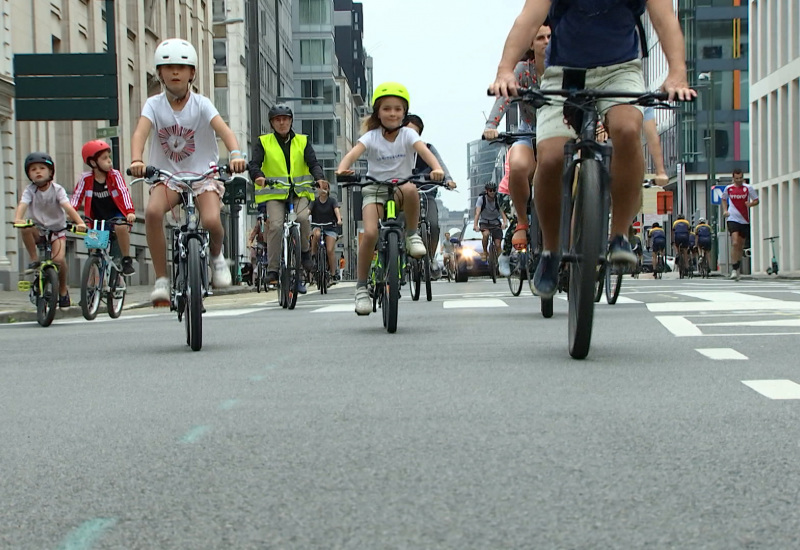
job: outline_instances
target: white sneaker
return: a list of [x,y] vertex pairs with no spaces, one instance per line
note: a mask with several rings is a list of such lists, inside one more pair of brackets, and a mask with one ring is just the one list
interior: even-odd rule
[[740,277],[739,273],[737,269],[733,269],[731,272],[730,277],[731,280],[734,280],[739,281]]
[[507,277],[511,276],[510,260],[510,256],[505,254],[501,254],[498,259],[498,266],[499,272],[502,276]]
[[168,277],[161,277],[156,280],[153,291],[150,296],[151,302],[155,305],[162,305],[165,303],[169,303],[170,297],[170,282]]
[[355,295],[355,312],[359,315],[369,315],[372,311],[372,304],[367,287],[357,287]]
[[408,254],[414,258],[420,258],[424,256],[427,252],[423,241],[419,234],[416,233],[406,237],[406,247]]
[[221,254],[215,258],[212,258],[212,283],[215,288],[229,287],[231,285],[232,281],[230,270],[223,254]]

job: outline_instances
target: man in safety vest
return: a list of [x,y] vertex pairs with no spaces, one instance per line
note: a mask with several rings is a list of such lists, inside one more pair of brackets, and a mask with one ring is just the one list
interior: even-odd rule
[[[254,143],[249,168],[249,174],[255,185],[255,201],[260,212],[266,214],[268,220],[267,237],[267,250],[280,252],[286,203],[289,193],[290,182],[295,184],[294,208],[300,225],[302,249],[302,261],[304,269],[311,269],[309,205],[314,199],[314,182],[325,181],[324,173],[308,137],[292,131],[293,113],[289,105],[277,104],[269,110],[269,120],[274,132],[260,136]],[[280,254],[271,252],[268,256],[268,283],[277,284]],[[266,185],[266,179],[278,180],[273,186]],[[305,283],[301,282],[299,293],[305,293]]]

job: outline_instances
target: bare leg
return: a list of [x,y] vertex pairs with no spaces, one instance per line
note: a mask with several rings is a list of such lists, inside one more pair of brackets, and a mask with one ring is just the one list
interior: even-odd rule
[[538,153],[538,162],[534,177],[534,199],[537,215],[542,233],[543,245],[544,250],[558,252],[560,238],[559,231],[561,208],[561,179],[563,164],[563,151],[568,138],[557,137],[544,140],[537,145]]
[[399,205],[401,210],[405,213],[406,221],[406,232],[417,231],[419,223],[419,209],[420,209],[418,188],[413,184],[407,183],[399,187],[395,194],[395,199]]
[[628,105],[618,105],[610,109],[607,115],[607,125],[614,149],[611,166],[611,185],[612,207],[611,235],[627,235],[629,225],[639,211],[641,201],[642,183],[644,175],[644,159],[641,141],[643,119],[640,111],[635,107]]
[[364,231],[359,246],[357,264],[357,282],[367,281],[375,247],[378,239],[378,224],[380,219],[383,215],[383,205],[374,205],[378,208],[372,208],[373,204],[365,205],[362,209],[362,216]]
[[162,184],[154,187],[151,191],[145,214],[145,221],[146,237],[156,278],[167,277],[166,242],[164,231],[164,214],[180,201],[179,194]]
[[52,243],[52,261],[57,264],[58,268],[59,290],[59,295],[64,296],[68,293],[67,278],[67,264],[65,259],[66,239],[58,239]]
[[34,227],[21,228],[22,239],[32,263],[38,261],[38,252],[36,244],[40,236],[38,228]]
[[336,237],[325,236],[326,248],[327,255],[330,272],[332,274],[336,273],[335,253],[334,249],[335,247]]
[[114,230],[121,252],[123,256],[130,256],[130,230],[129,226],[120,224],[115,226]]
[[208,191],[196,196],[195,201],[200,212],[200,216],[203,227],[209,232],[210,239],[210,243],[209,247],[212,258],[219,256],[222,251],[224,236],[224,229],[220,218],[221,198],[216,192]]
[[532,149],[522,145],[513,146],[509,151],[509,191],[515,210],[518,223],[526,223],[527,215],[527,205],[530,198],[530,183],[536,166]]

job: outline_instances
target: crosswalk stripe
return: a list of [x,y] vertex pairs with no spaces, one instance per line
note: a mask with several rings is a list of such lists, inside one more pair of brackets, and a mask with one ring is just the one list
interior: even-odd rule
[[344,312],[348,312],[352,313],[354,310],[354,306],[352,300],[348,300],[348,303],[339,304],[335,304],[312,310],[311,313],[329,313]]
[[676,293],[678,294],[710,302],[731,303],[754,302],[769,302],[767,301],[781,302],[778,300],[757,296],[740,292],[719,292],[713,291],[691,292],[681,291]]
[[796,399],[800,399],[800,385],[790,380],[782,379],[776,379],[774,380],[752,380],[742,381],[742,383],[759,393],[773,400]]
[[682,337],[703,336],[702,332],[698,329],[696,325],[684,317],[680,316],[656,316],[656,318],[660,323],[677,337]]
[[486,299],[447,300],[443,302],[444,309],[483,308],[488,308],[509,307],[503,300],[486,298]]
[[800,311],[800,302],[784,302],[779,300],[764,299],[757,301],[748,301],[735,303],[713,302],[679,302],[657,303],[647,303],[648,310],[655,313],[678,313],[724,311],[748,311],[761,310],[784,311]]
[[695,350],[710,359],[719,360],[747,360],[748,357],[731,348],[699,348]]

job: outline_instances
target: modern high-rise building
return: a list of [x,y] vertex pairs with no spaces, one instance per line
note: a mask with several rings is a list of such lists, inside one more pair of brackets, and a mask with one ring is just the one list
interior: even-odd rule
[[368,57],[363,45],[363,7],[361,3],[350,0],[334,0],[335,48],[339,64],[348,80],[352,93],[361,97],[364,104],[369,105],[372,93],[372,82],[367,76]]
[[750,145],[752,169],[751,182],[759,192],[760,204],[753,209],[752,232],[753,254],[753,270],[763,272],[769,264],[772,255],[769,244],[763,238],[779,236],[776,247],[781,272],[800,272],[800,31],[800,4],[795,0],[749,0],[750,42],[753,46],[749,69],[751,85],[749,95],[752,119],[752,139]]

